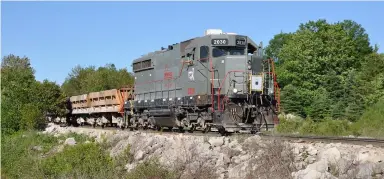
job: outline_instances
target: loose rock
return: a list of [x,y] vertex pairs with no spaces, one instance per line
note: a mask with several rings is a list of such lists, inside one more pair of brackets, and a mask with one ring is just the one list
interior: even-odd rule
[[70,145],[71,146],[76,145],[76,142],[74,138],[67,138],[64,143],[66,145]]

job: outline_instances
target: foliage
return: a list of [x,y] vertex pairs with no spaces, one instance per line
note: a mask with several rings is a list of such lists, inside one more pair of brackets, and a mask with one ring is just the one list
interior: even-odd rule
[[[58,139],[56,137],[49,135],[39,134],[35,132],[17,132],[12,135],[2,138],[2,143],[1,147],[2,155],[1,159],[2,173],[2,177],[7,176],[4,178],[44,178],[39,171],[38,158],[42,154],[47,152],[51,150],[58,143]],[[41,146],[42,150],[41,151],[33,150],[34,146]]]
[[160,164],[158,160],[156,159],[149,159],[138,165],[133,171],[128,174],[127,178],[132,179],[149,179],[153,178],[166,179],[172,179],[176,178],[174,173],[169,170]]
[[108,64],[105,66],[97,69],[93,66],[83,68],[79,66],[74,67],[62,86],[63,91],[69,96],[82,94],[97,91],[119,88],[129,85],[133,84],[133,79],[132,75],[125,69],[121,69],[117,70],[113,64]]
[[286,134],[289,133],[294,133],[299,130],[298,129],[302,123],[302,121],[291,119],[293,120],[288,120],[284,118],[281,118],[279,122],[279,125],[277,125],[277,131],[280,133]]
[[2,135],[11,134],[21,129],[33,129],[42,127],[43,121],[43,115],[46,113],[55,113],[60,114],[64,113],[63,102],[64,97],[58,85],[52,82],[45,80],[42,83],[35,80],[34,74],[34,70],[31,66],[30,61],[27,57],[20,57],[13,54],[3,57],[1,67],[1,99],[2,103],[1,110],[1,123]]
[[43,161],[42,162],[42,172],[45,176],[49,176],[55,178],[61,177],[65,176],[65,178],[75,178],[79,177],[86,178],[107,178],[114,174],[114,167],[112,159],[95,143],[90,143],[86,144],[79,144],[75,146],[68,146],[61,152]]
[[[85,143],[85,141],[94,141],[87,136],[74,133],[70,133],[62,136],[57,137],[47,134],[41,134],[34,131],[26,132],[19,131],[2,139],[3,144],[1,145],[2,155],[7,157],[1,157],[1,162],[2,168],[1,172],[2,178],[101,178],[148,178],[155,177],[165,179],[174,178],[174,172],[166,168],[159,164],[158,160],[150,159],[140,164],[129,174],[123,167],[133,159],[130,153],[130,147],[128,147],[119,155],[113,158],[109,156],[109,152],[102,147],[103,143]],[[57,149],[64,145],[59,142],[69,137],[74,137],[77,143],[75,146],[65,146],[61,152]]]
[[25,130],[31,130],[41,128],[40,126],[43,126],[45,121],[44,120],[43,116],[41,113],[41,112],[37,106],[31,104],[27,104],[23,106],[20,112],[21,112],[21,118],[20,125],[20,129]]
[[25,57],[21,58],[13,55],[9,55],[2,59],[1,70],[1,99],[2,103],[1,108],[1,118],[2,134],[6,133],[5,134],[20,130],[21,110],[24,104],[27,104],[31,102],[31,95],[29,95],[32,86],[34,82],[34,71],[30,65],[30,60]]
[[327,118],[323,120],[317,121],[311,120],[313,119],[307,118],[309,119],[301,120],[292,120],[282,119],[277,127],[277,131],[280,133],[285,134],[291,134],[296,133],[302,135],[306,135],[329,136],[336,136],[351,135],[355,135],[356,133],[356,129],[354,125],[355,124],[350,123],[346,120],[334,120]]
[[290,39],[292,34],[288,33],[284,33],[282,32],[274,36],[274,38],[269,41],[269,45],[266,47],[265,52],[267,58],[272,58],[278,60],[279,63],[282,61],[278,59],[279,55],[284,44],[286,44],[289,39]]
[[384,97],[382,97],[377,103],[373,105],[365,111],[360,120],[357,121],[354,125],[354,130],[358,130],[358,134],[365,136],[379,137],[382,138],[384,137],[384,125],[383,121],[384,111]]
[[35,85],[34,86],[33,92],[34,104],[40,108],[40,109],[46,113],[61,115],[65,115],[65,103],[66,97],[58,85],[53,82],[49,82],[48,80],[45,80],[42,82],[37,81]]
[[[346,20],[332,24],[324,20],[317,20],[301,24],[296,32],[288,34],[282,33],[277,35],[271,40],[269,45],[266,50],[267,55],[278,58],[276,65],[279,85],[282,87],[282,106],[285,113],[294,113],[303,117],[310,117],[317,120],[328,118],[340,119],[343,118],[352,121],[358,120],[367,105],[360,101],[365,101],[368,93],[364,93],[363,84],[368,82],[362,80],[362,74],[365,68],[374,68],[370,65],[374,60],[367,56],[372,56],[374,50],[370,45],[368,35],[362,26],[353,21]],[[373,55],[376,59],[376,62],[381,62],[377,56]],[[373,74],[370,76],[375,76],[378,74]]]

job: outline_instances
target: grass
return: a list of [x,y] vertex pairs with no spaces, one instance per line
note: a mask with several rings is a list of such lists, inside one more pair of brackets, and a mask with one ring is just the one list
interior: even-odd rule
[[158,159],[154,158],[145,161],[134,168],[126,177],[126,178],[131,179],[176,179],[176,173],[163,166],[159,163]]
[[[2,151],[1,166],[1,178],[7,179],[12,178],[22,179],[26,178],[30,179],[41,178],[93,178],[97,179],[106,178],[127,178],[131,179],[140,178],[145,178],[171,179],[175,178],[174,170],[163,167],[157,160],[153,159],[144,162],[140,164],[129,173],[124,168],[126,164],[132,162],[133,157],[130,152],[131,146],[127,146],[127,148],[116,157],[110,157],[108,150],[108,144],[102,143],[95,143],[93,139],[81,134],[70,133],[63,136],[55,137],[51,135],[39,133],[35,131],[19,132],[12,135],[2,137],[1,149]],[[58,146],[63,145],[59,140],[63,141],[70,137],[75,138],[77,144],[73,146],[64,146],[63,150],[53,152]],[[92,141],[86,144],[85,141]]]
[[348,136],[348,135],[369,137],[384,138],[384,98],[371,107],[362,115],[360,119],[355,122],[350,122],[346,120],[337,120],[327,119],[319,120],[315,121],[309,118],[307,119],[292,119],[288,120],[284,118],[280,120],[280,123],[277,127],[277,132],[283,134],[294,134],[307,135],[330,136]]
[[384,98],[382,98],[379,102],[374,105],[369,109],[362,115],[361,119],[356,122],[354,128],[359,131],[358,132],[360,135],[380,138],[384,138]]
[[[2,178],[28,178],[29,176],[33,178],[38,178],[43,176],[36,172],[40,170],[40,166],[35,164],[39,162],[39,156],[51,150],[54,146],[58,144],[58,139],[52,136],[41,134],[34,132],[19,132],[10,136],[6,136],[2,137],[2,143],[1,147],[2,153],[1,163],[2,167]],[[40,151],[33,150],[33,146],[41,146],[42,150]]]
[[350,122],[346,120],[335,120],[329,119],[317,120],[315,121],[309,118],[305,119],[296,118],[288,120],[284,118],[280,120],[280,123],[277,127],[277,132],[283,134],[294,134],[309,135],[332,136],[345,136],[350,135],[359,136],[380,138],[384,138],[384,98],[381,98],[377,103],[369,107],[363,114],[360,119],[355,122]]
[[355,124],[351,123],[346,120],[336,120],[326,119],[319,121],[315,121],[311,119],[295,120],[291,120],[281,119],[280,123],[277,127],[277,131],[282,134],[293,134],[306,135],[329,136],[340,136],[355,135],[357,134],[356,129],[357,131]]

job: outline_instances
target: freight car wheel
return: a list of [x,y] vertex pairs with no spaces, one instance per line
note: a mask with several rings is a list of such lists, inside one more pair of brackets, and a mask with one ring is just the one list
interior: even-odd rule
[[185,131],[183,127],[179,127],[179,131],[180,133],[184,133]]

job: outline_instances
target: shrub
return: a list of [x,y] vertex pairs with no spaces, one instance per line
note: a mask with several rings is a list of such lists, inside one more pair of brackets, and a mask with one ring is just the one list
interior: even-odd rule
[[277,131],[280,133],[292,133],[297,132],[298,129],[301,124],[301,121],[296,120],[292,119],[293,120],[288,120],[284,118],[282,119],[281,119],[278,126],[277,127]]
[[376,137],[383,138],[384,136],[384,121],[383,123],[384,115],[384,98],[381,98],[378,102],[369,108],[365,111],[360,119],[353,125],[353,129],[359,134],[366,136]]
[[[14,134],[3,137],[1,146],[2,154],[1,162],[2,166],[2,178],[120,178],[127,172],[120,170],[115,170],[119,164],[108,155],[105,150],[102,149],[99,144],[93,143],[84,144],[83,142],[90,139],[84,135],[72,133],[57,138],[51,135],[38,133],[34,131],[28,132],[18,132]],[[66,146],[62,152],[55,151],[55,147],[59,145],[59,141],[68,137],[74,137],[78,144],[74,146]]]
[[317,132],[318,124],[314,121],[311,119],[309,118],[305,120],[301,123],[301,125],[298,130],[300,134],[306,135],[311,134],[316,134]]
[[310,135],[333,136],[337,136],[355,134],[356,129],[346,120],[339,120],[325,119],[317,121],[312,120],[310,117],[302,121],[294,120],[287,120],[283,119],[277,127],[277,131],[280,133],[284,134],[291,133],[297,133],[297,132],[302,135]]
[[[44,178],[41,172],[39,172],[39,157],[53,148],[58,143],[58,139],[52,136],[43,134],[39,134],[35,132],[18,132],[14,134],[2,138],[1,147],[2,155],[1,159],[2,171],[2,175],[5,175],[10,178]],[[41,147],[41,150],[34,150],[33,147]]]
[[351,128],[349,122],[346,120],[335,120],[327,119],[319,123],[318,124],[317,132],[314,134],[329,136],[336,136],[347,135],[351,133]]
[[[293,151],[291,146],[286,143],[282,143],[281,141],[274,140],[266,142],[265,145],[259,145],[259,143],[254,143],[250,146],[248,150],[252,151],[251,154],[251,161],[249,164],[246,176],[247,179],[260,178],[292,178],[291,173],[296,171],[296,168],[294,166],[294,156]],[[259,155],[257,151],[262,151]]]
[[114,165],[112,160],[101,148],[98,144],[94,143],[89,143],[87,144],[78,144],[74,146],[67,146],[62,152],[55,155],[43,161],[42,162],[42,171],[45,176],[56,178],[60,177],[71,178],[105,178],[116,177],[114,173]]
[[170,170],[169,170],[163,166],[159,163],[158,159],[149,159],[140,164],[129,173],[126,178],[133,179],[176,179],[175,174]]

